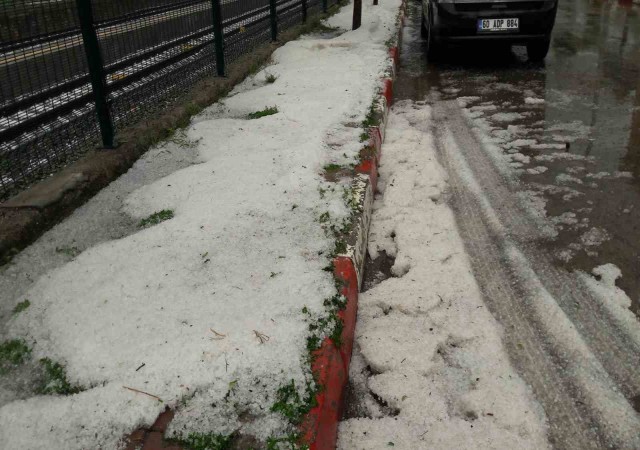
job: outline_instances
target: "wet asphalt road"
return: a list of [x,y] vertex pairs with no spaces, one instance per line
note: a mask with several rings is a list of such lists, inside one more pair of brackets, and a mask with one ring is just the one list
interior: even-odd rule
[[[611,2],[580,0],[560,1],[550,54],[542,65],[528,62],[525,48],[486,46],[449,48],[445,60],[427,62],[425,44],[419,35],[420,13],[419,2],[410,2],[395,93],[396,101],[411,101],[417,109],[429,105],[434,123],[415,125],[429,128],[435,137],[439,161],[449,176],[449,200],[485,302],[504,330],[504,342],[513,364],[547,414],[549,443],[556,449],[640,449],[640,232],[640,7]],[[623,275],[615,283],[632,302],[628,306],[611,283],[616,274],[615,265]],[[594,278],[586,274],[603,265],[610,264]]]
[[[542,243],[553,256],[554,263],[570,270],[578,269],[588,272],[601,264],[612,263],[621,268],[622,276],[617,283],[632,300],[632,310],[640,315],[640,6],[625,5],[614,1],[560,0],[550,53],[544,64],[528,63],[524,47],[454,47],[449,49],[445,60],[430,64],[425,58],[425,44],[417,34],[419,22],[419,2],[412,2],[401,57],[401,69],[396,89],[396,98],[419,100],[430,98],[445,100],[468,96],[479,97],[474,103],[490,126],[503,130],[509,140],[531,141],[516,149],[533,161],[517,169],[524,190],[545,202],[546,215],[556,223],[557,238]],[[564,159],[544,160],[550,150],[569,153]],[[514,120],[492,120],[495,114],[522,114]],[[523,102],[523,97],[544,100],[537,109]],[[545,173],[529,173],[539,166],[547,167]]]

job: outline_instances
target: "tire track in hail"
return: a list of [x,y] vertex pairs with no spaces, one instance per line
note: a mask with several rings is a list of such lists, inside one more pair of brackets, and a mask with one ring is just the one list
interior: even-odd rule
[[465,157],[473,169],[474,174],[510,237],[516,241],[518,247],[524,254],[545,287],[552,295],[579,331],[582,337],[628,399],[640,394],[640,375],[637,368],[640,363],[640,345],[617,326],[615,319],[600,304],[576,276],[557,266],[545,252],[538,249],[537,242],[548,238],[540,228],[540,220],[533,219],[523,210],[513,192],[518,189],[513,182],[502,179],[492,161],[483,150],[473,134],[468,132],[469,125],[455,101],[442,102],[443,111],[446,115],[448,126],[458,131],[456,138],[459,142],[459,146],[465,150]]

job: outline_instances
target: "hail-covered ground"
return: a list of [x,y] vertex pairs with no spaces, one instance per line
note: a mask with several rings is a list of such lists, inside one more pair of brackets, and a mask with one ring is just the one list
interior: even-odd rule
[[[362,29],[350,32],[351,8],[347,6],[326,22],[339,31],[306,36],[275,51],[270,65],[238,86],[227,98],[198,115],[185,131],[150,151],[126,174],[8,264],[0,273],[2,341],[23,343],[11,351],[19,356],[0,373],[0,441],[5,449],[54,449],[117,448],[124,436],[140,426],[150,425],[167,406],[177,411],[168,433],[179,438],[194,433],[241,433],[262,440],[290,432],[288,419],[272,410],[280,387],[293,386],[303,396],[311,378],[306,345],[310,322],[327,315],[323,301],[336,293],[333,278],[325,269],[335,244],[327,225],[340,223],[349,213],[343,198],[349,184],[325,182],[322,173],[327,164],[352,164],[358,156],[361,124],[388,65],[386,42],[394,35],[400,0],[385,0],[378,6],[365,5]],[[71,395],[48,394],[77,391]]]

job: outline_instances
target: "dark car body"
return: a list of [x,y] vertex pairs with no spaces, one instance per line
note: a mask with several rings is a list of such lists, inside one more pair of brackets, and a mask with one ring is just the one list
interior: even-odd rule
[[[436,48],[444,44],[454,42],[491,41],[527,45],[531,59],[542,59],[546,56],[557,11],[557,0],[498,0],[494,1],[478,0],[422,0],[423,26],[423,32],[428,38],[430,46]],[[479,29],[479,21],[485,19],[518,19],[518,30],[483,31]]]

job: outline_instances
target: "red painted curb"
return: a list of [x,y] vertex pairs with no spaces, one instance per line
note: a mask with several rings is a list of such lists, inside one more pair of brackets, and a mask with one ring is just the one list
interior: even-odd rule
[[382,138],[382,134],[380,129],[377,125],[369,129],[370,140],[369,141],[369,146],[374,149],[376,158],[379,163],[381,156]]
[[335,449],[337,439],[338,425],[342,411],[343,397],[348,377],[342,357],[333,342],[327,338],[322,344],[321,348],[314,353],[314,361],[312,365],[312,370],[316,378],[316,382],[323,388],[316,396],[317,405],[307,415],[301,427],[303,435],[303,443],[308,444],[311,450],[330,450]]
[[382,94],[385,98],[387,102],[387,108],[388,108],[392,105],[393,99],[393,80],[389,78],[385,79],[384,80],[383,90]]
[[[338,313],[343,322],[343,330],[341,336],[341,344],[340,351],[347,373],[349,367],[353,346],[357,314],[358,298],[358,279],[354,264],[351,258],[343,256],[334,257],[334,275],[342,284],[341,294],[347,298],[346,307]],[[376,165],[372,163],[372,170],[377,171]]]
[[[334,259],[334,277],[342,283],[341,292],[347,299],[346,308],[338,313],[343,323],[340,349],[336,348],[335,344],[328,338],[324,340],[320,349],[314,353],[315,358],[312,368],[317,383],[322,387],[322,391],[316,396],[317,404],[306,417],[301,428],[303,435],[303,443],[308,444],[311,450],[332,450],[336,449],[338,426],[342,412],[344,392],[348,381],[349,366],[354,342],[359,290],[358,277],[353,260],[348,256],[339,256]],[[397,46],[390,48],[389,53],[392,66],[392,78],[383,79],[382,95],[386,101],[380,126],[370,127],[369,132],[370,137],[368,147],[373,154],[365,154],[356,168],[356,172],[368,175],[373,191],[375,192],[378,176],[377,171],[381,156],[382,145],[388,112],[393,100],[393,81],[399,62],[399,46],[402,39],[402,27],[404,23],[404,1],[400,13]]]
[[394,67],[398,67],[397,66],[399,59],[399,49],[396,45],[395,47],[391,47],[389,50],[389,55],[393,63]]
[[376,156],[370,156],[362,159],[359,165],[355,169],[356,173],[361,173],[369,176],[370,181],[373,193],[377,189],[378,167],[378,162]]
[[352,260],[345,256],[339,256],[334,259],[334,276],[343,283],[341,294],[347,298],[346,308],[338,313],[344,325],[341,337],[341,344],[339,350],[332,340],[327,337],[323,342],[321,348],[314,353],[314,360],[312,368],[316,381],[323,388],[316,396],[317,405],[308,413],[301,428],[303,433],[303,442],[309,446],[311,450],[330,450],[335,449],[337,439],[338,425],[341,417],[344,393],[348,378],[348,371],[353,345],[357,310],[358,290],[357,276]]

